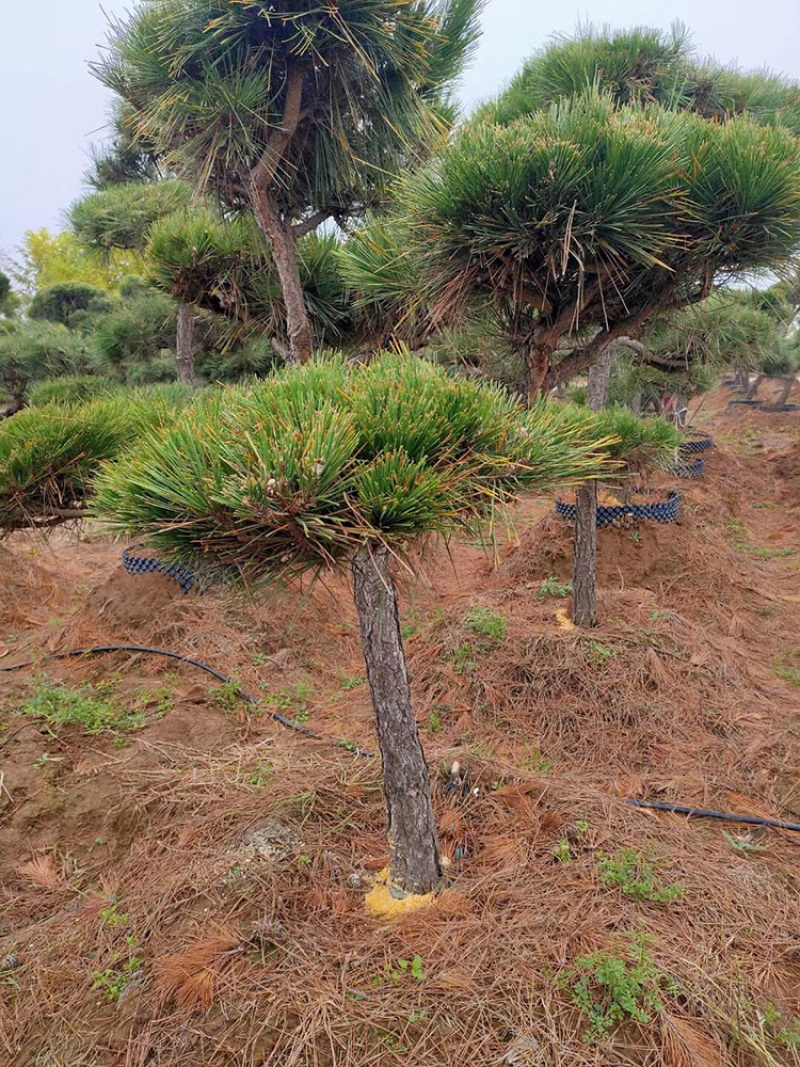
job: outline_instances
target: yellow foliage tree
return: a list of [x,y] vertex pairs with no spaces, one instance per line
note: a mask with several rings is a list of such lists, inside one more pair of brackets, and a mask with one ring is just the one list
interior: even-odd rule
[[36,231],[29,230],[25,234],[14,279],[30,294],[44,287],[66,282],[84,282],[105,290],[113,290],[124,276],[143,273],[143,262],[139,253],[126,250],[112,250],[107,256],[97,254],[88,249],[70,232],[53,234],[44,228]]

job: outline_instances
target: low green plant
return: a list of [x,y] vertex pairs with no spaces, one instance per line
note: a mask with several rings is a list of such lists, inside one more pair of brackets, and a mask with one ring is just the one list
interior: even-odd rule
[[489,608],[475,607],[470,612],[465,619],[465,623],[468,629],[475,634],[495,642],[500,642],[505,638],[508,628],[508,622],[506,618]]
[[790,1027],[785,1027],[778,1031],[775,1036],[776,1041],[785,1048],[789,1048],[795,1050],[800,1050],[800,1020],[795,1019]]
[[103,971],[97,971],[93,973],[92,990],[101,992],[105,1000],[110,1003],[118,1001],[133,980],[135,975],[141,970],[143,962],[140,956],[135,956],[120,964],[120,954],[115,954],[112,966]]
[[800,1019],[792,1019],[787,1025],[783,1025],[783,1015],[779,1008],[773,1003],[767,1003],[763,1013],[763,1020],[766,1030],[776,1043],[787,1049],[800,1050]]
[[723,836],[730,847],[735,851],[742,854],[747,854],[760,853],[766,851],[766,846],[749,841],[743,838],[737,837],[723,830]]
[[427,975],[424,970],[422,957],[416,954],[411,961],[403,958],[398,959],[397,964],[397,968],[391,972],[391,976],[394,981],[399,981],[407,975],[419,982],[423,982],[427,980]]
[[253,771],[249,778],[249,784],[257,788],[263,787],[267,782],[271,776],[273,768],[271,764],[267,764],[261,765]]
[[222,709],[226,714],[233,714],[249,704],[244,695],[243,687],[237,682],[230,681],[222,684],[214,690],[214,699],[218,707]]
[[653,1021],[653,1017],[664,1010],[663,992],[675,993],[674,983],[660,972],[647,951],[653,940],[637,932],[627,936],[627,944],[619,946],[620,955],[609,951],[601,951],[580,958],[561,982],[570,986],[573,1002],[588,1020],[589,1026],[582,1036],[585,1043],[595,1043],[607,1039],[618,1024],[630,1019],[646,1026]]
[[45,752],[33,762],[33,767],[36,769],[42,769],[52,764],[62,762],[61,758],[52,756],[47,752]]
[[573,857],[570,845],[567,839],[561,838],[556,844],[553,850],[553,854],[559,863],[568,864],[572,861]]
[[100,919],[108,926],[112,928],[123,928],[128,926],[130,922],[130,915],[128,914],[119,912],[117,902],[111,904],[108,908],[104,909],[99,912]]
[[794,555],[797,551],[792,548],[772,548],[748,545],[744,543],[734,542],[733,546],[736,550],[751,556],[752,558],[765,560],[777,558],[786,558]]
[[617,653],[612,649],[598,641],[593,640],[589,642],[589,652],[591,660],[598,665],[604,664],[615,658]]
[[265,698],[266,702],[284,713],[296,723],[301,724],[308,722],[311,716],[309,703],[313,696],[313,687],[307,683],[298,683],[291,688],[268,692]]
[[450,708],[446,705],[437,705],[431,712],[424,730],[428,734],[434,734],[440,732],[444,726],[444,721]]
[[573,586],[571,582],[562,582],[555,576],[550,575],[542,582],[537,594],[538,600],[544,601],[550,598],[563,598],[572,595],[573,591]]
[[340,688],[345,691],[350,691],[362,685],[366,682],[366,677],[363,675],[344,675],[340,682]]
[[623,894],[639,899],[657,903],[668,904],[680,899],[685,895],[685,888],[679,883],[665,885],[659,877],[657,865],[645,859],[636,849],[624,848],[614,856],[604,856],[599,861],[600,880],[606,886],[619,888]]
[[774,673],[785,681],[794,686],[800,687],[800,668],[779,664],[774,667]]
[[81,726],[89,734],[109,733],[114,734],[142,729],[146,725],[147,719],[143,711],[127,709],[115,699],[103,696],[89,683],[75,688],[60,684],[55,685],[43,678],[36,683],[33,695],[21,706],[23,714],[43,720],[52,728],[73,725]]
[[520,764],[524,769],[533,773],[546,775],[552,772],[553,764],[551,760],[544,757],[536,747],[530,746],[525,746]]
[[465,641],[456,651],[453,656],[452,663],[453,669],[456,674],[470,673],[477,668],[477,663],[473,658],[475,654],[472,646]]

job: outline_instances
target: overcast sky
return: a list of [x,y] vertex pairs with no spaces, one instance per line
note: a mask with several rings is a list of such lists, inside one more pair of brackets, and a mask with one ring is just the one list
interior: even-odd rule
[[[110,100],[107,94],[88,72],[86,62],[95,57],[105,35],[106,19],[97,0],[30,0],[26,3],[5,4],[1,22],[4,42],[0,64],[0,99],[4,102],[0,134],[0,251],[13,252],[26,229],[63,229],[63,210],[80,194],[91,141],[101,138]],[[488,0],[483,20],[483,35],[477,59],[465,75],[461,96],[466,106],[493,95],[528,56],[555,32],[572,32],[579,22],[608,23],[616,27],[646,24],[667,27],[677,18],[688,25],[700,51],[748,67],[766,66],[800,80],[800,3],[796,0],[597,0],[548,2],[544,0]],[[130,7],[130,0],[104,0],[103,7],[109,14],[120,14]]]

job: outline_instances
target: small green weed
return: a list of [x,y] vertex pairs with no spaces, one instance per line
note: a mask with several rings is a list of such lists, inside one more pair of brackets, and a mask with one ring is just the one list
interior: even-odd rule
[[37,769],[41,769],[57,763],[63,762],[61,758],[52,756],[47,752],[45,752],[33,762],[33,767]]
[[397,969],[391,971],[391,978],[396,982],[402,980],[405,976],[409,976],[418,982],[423,982],[427,980],[427,975],[424,970],[422,957],[416,954],[411,961],[402,958],[397,960]]
[[742,854],[760,853],[766,851],[766,846],[751,842],[746,839],[734,836],[723,830],[723,836],[730,847],[735,851]]
[[556,844],[553,850],[553,854],[558,862],[564,864],[568,864],[572,862],[573,857],[569,842],[565,838],[561,838]]
[[544,775],[551,773],[553,768],[553,764],[551,760],[544,757],[536,747],[529,746],[525,746],[520,763],[522,768],[532,773]]
[[550,598],[564,598],[573,594],[573,587],[572,583],[566,583],[562,582],[555,576],[550,575],[547,579],[543,580],[537,594],[538,601],[544,601]]
[[171,713],[174,709],[174,695],[171,689],[167,687],[163,687],[143,697],[141,701],[141,708],[146,709],[153,708],[157,717],[162,718]]
[[505,617],[488,608],[476,607],[466,616],[465,623],[467,628],[475,634],[496,642],[500,642],[505,638],[508,628],[508,622]]
[[740,520],[733,520],[727,524],[726,531],[729,537],[740,539],[750,537],[750,532]]
[[248,704],[243,695],[243,688],[238,682],[227,682],[218,687],[214,691],[214,698],[217,706],[227,714],[233,714],[244,708]]
[[685,888],[679,883],[668,885],[663,884],[658,876],[656,864],[648,861],[637,851],[631,848],[625,848],[615,856],[602,858],[599,864],[600,878],[603,885],[619,888],[624,894],[638,899],[659,903],[668,904],[680,899],[685,895]]
[[453,656],[452,663],[453,671],[457,674],[470,673],[477,669],[477,663],[473,658],[475,654],[472,647],[469,643],[465,642],[456,650]]
[[794,555],[797,550],[790,548],[772,548],[753,546],[740,543],[734,543],[733,546],[736,550],[744,553],[754,558],[764,560],[789,557]]
[[640,934],[630,934],[623,955],[619,956],[605,950],[580,958],[561,983],[571,985],[573,1002],[587,1018],[590,1024],[583,1036],[584,1043],[593,1043],[605,1040],[619,1023],[630,1019],[645,1025],[664,1010],[662,991],[675,993],[674,984],[659,972],[647,949],[652,940]]
[[642,537],[641,533],[637,531],[633,531],[630,535],[630,539],[632,543],[637,544],[642,544]]
[[133,711],[124,707],[116,699],[103,697],[90,683],[74,689],[65,685],[54,685],[44,679],[38,679],[33,696],[21,708],[25,715],[44,720],[50,728],[77,724],[90,734],[110,733],[115,735],[122,731],[142,730],[148,720],[141,710]]
[[776,1041],[784,1047],[796,1050],[800,1050],[800,1020],[795,1020],[789,1028],[785,1027],[776,1033],[775,1037]]
[[256,788],[260,788],[264,786],[272,775],[272,764],[268,763],[256,768],[249,777],[249,784]]
[[350,691],[362,685],[366,682],[366,676],[362,675],[353,676],[343,675],[340,684],[340,688],[345,691]]
[[308,683],[298,683],[293,688],[274,691],[267,694],[265,698],[267,703],[277,708],[283,713],[289,713],[294,722],[301,724],[308,722],[311,717],[309,704],[313,696],[313,689]]
[[764,1023],[769,1033],[776,1042],[785,1048],[796,1050],[800,1050],[800,1019],[793,1019],[788,1026],[782,1025],[783,1019],[782,1013],[775,1004],[769,1002],[764,1010],[763,1015]]
[[424,730],[426,734],[434,734],[440,732],[444,726],[444,722],[450,710],[449,705],[437,705],[431,712]]
[[778,664],[773,669],[776,675],[793,686],[800,687],[800,668],[798,668],[782,664]]
[[112,903],[109,907],[100,911],[99,914],[100,919],[110,928],[115,929],[127,927],[130,923],[130,914],[119,913],[117,903]]
[[387,1032],[381,1036],[380,1040],[382,1045],[389,1051],[397,1055],[405,1055],[411,1051],[410,1046],[403,1044],[400,1038],[395,1034],[391,1032]]
[[122,965],[118,965],[119,955],[115,955],[113,965],[104,971],[97,971],[93,973],[93,979],[92,990],[101,992],[105,1000],[110,1003],[118,1001],[142,967],[143,960],[137,956],[132,957]]
[[617,654],[614,650],[604,645],[600,642],[593,640],[589,642],[589,651],[591,660],[598,665],[604,664],[615,658]]

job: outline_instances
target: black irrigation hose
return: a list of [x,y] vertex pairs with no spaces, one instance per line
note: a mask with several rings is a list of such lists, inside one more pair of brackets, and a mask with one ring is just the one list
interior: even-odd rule
[[[224,684],[232,686],[238,684],[206,663],[184,655],[161,649],[134,645],[111,645],[72,650],[68,652],[47,654],[43,658],[47,660],[59,660],[115,652],[125,652],[157,655],[191,665],[204,671],[217,679]],[[371,758],[374,754],[367,750],[363,750],[346,741],[327,737],[276,712],[271,712],[271,718],[281,725],[315,740],[324,741],[337,747],[343,748],[357,755]],[[10,672],[36,665],[38,661],[30,660],[20,663],[0,667],[0,672]],[[260,704],[259,699],[241,689],[239,693],[242,699],[253,705]]]
[[[68,652],[46,654],[44,658],[48,660],[58,660],[116,652],[125,652],[157,655],[197,667],[225,684],[231,685],[235,684],[232,680],[209,665],[185,655],[146,646],[128,645],[111,645],[72,650]],[[626,804],[633,807],[650,809],[686,815],[692,817],[709,818],[758,826],[766,826],[800,833],[800,825],[756,816],[749,816],[634,799],[627,799]],[[273,711],[271,718],[281,725],[315,740],[323,741],[363,757],[372,758],[374,753],[356,747],[345,741],[326,737]],[[11,672],[34,666],[37,661],[30,660],[19,663],[0,667],[0,672]],[[256,706],[259,700],[242,690],[240,696],[248,702]]]
[[629,799],[625,802],[630,806],[687,815],[693,817],[708,818],[741,823],[750,825],[772,827],[800,833],[800,825],[767,818],[727,813],[711,810],[700,809],[665,803],[652,802],[634,799]]

